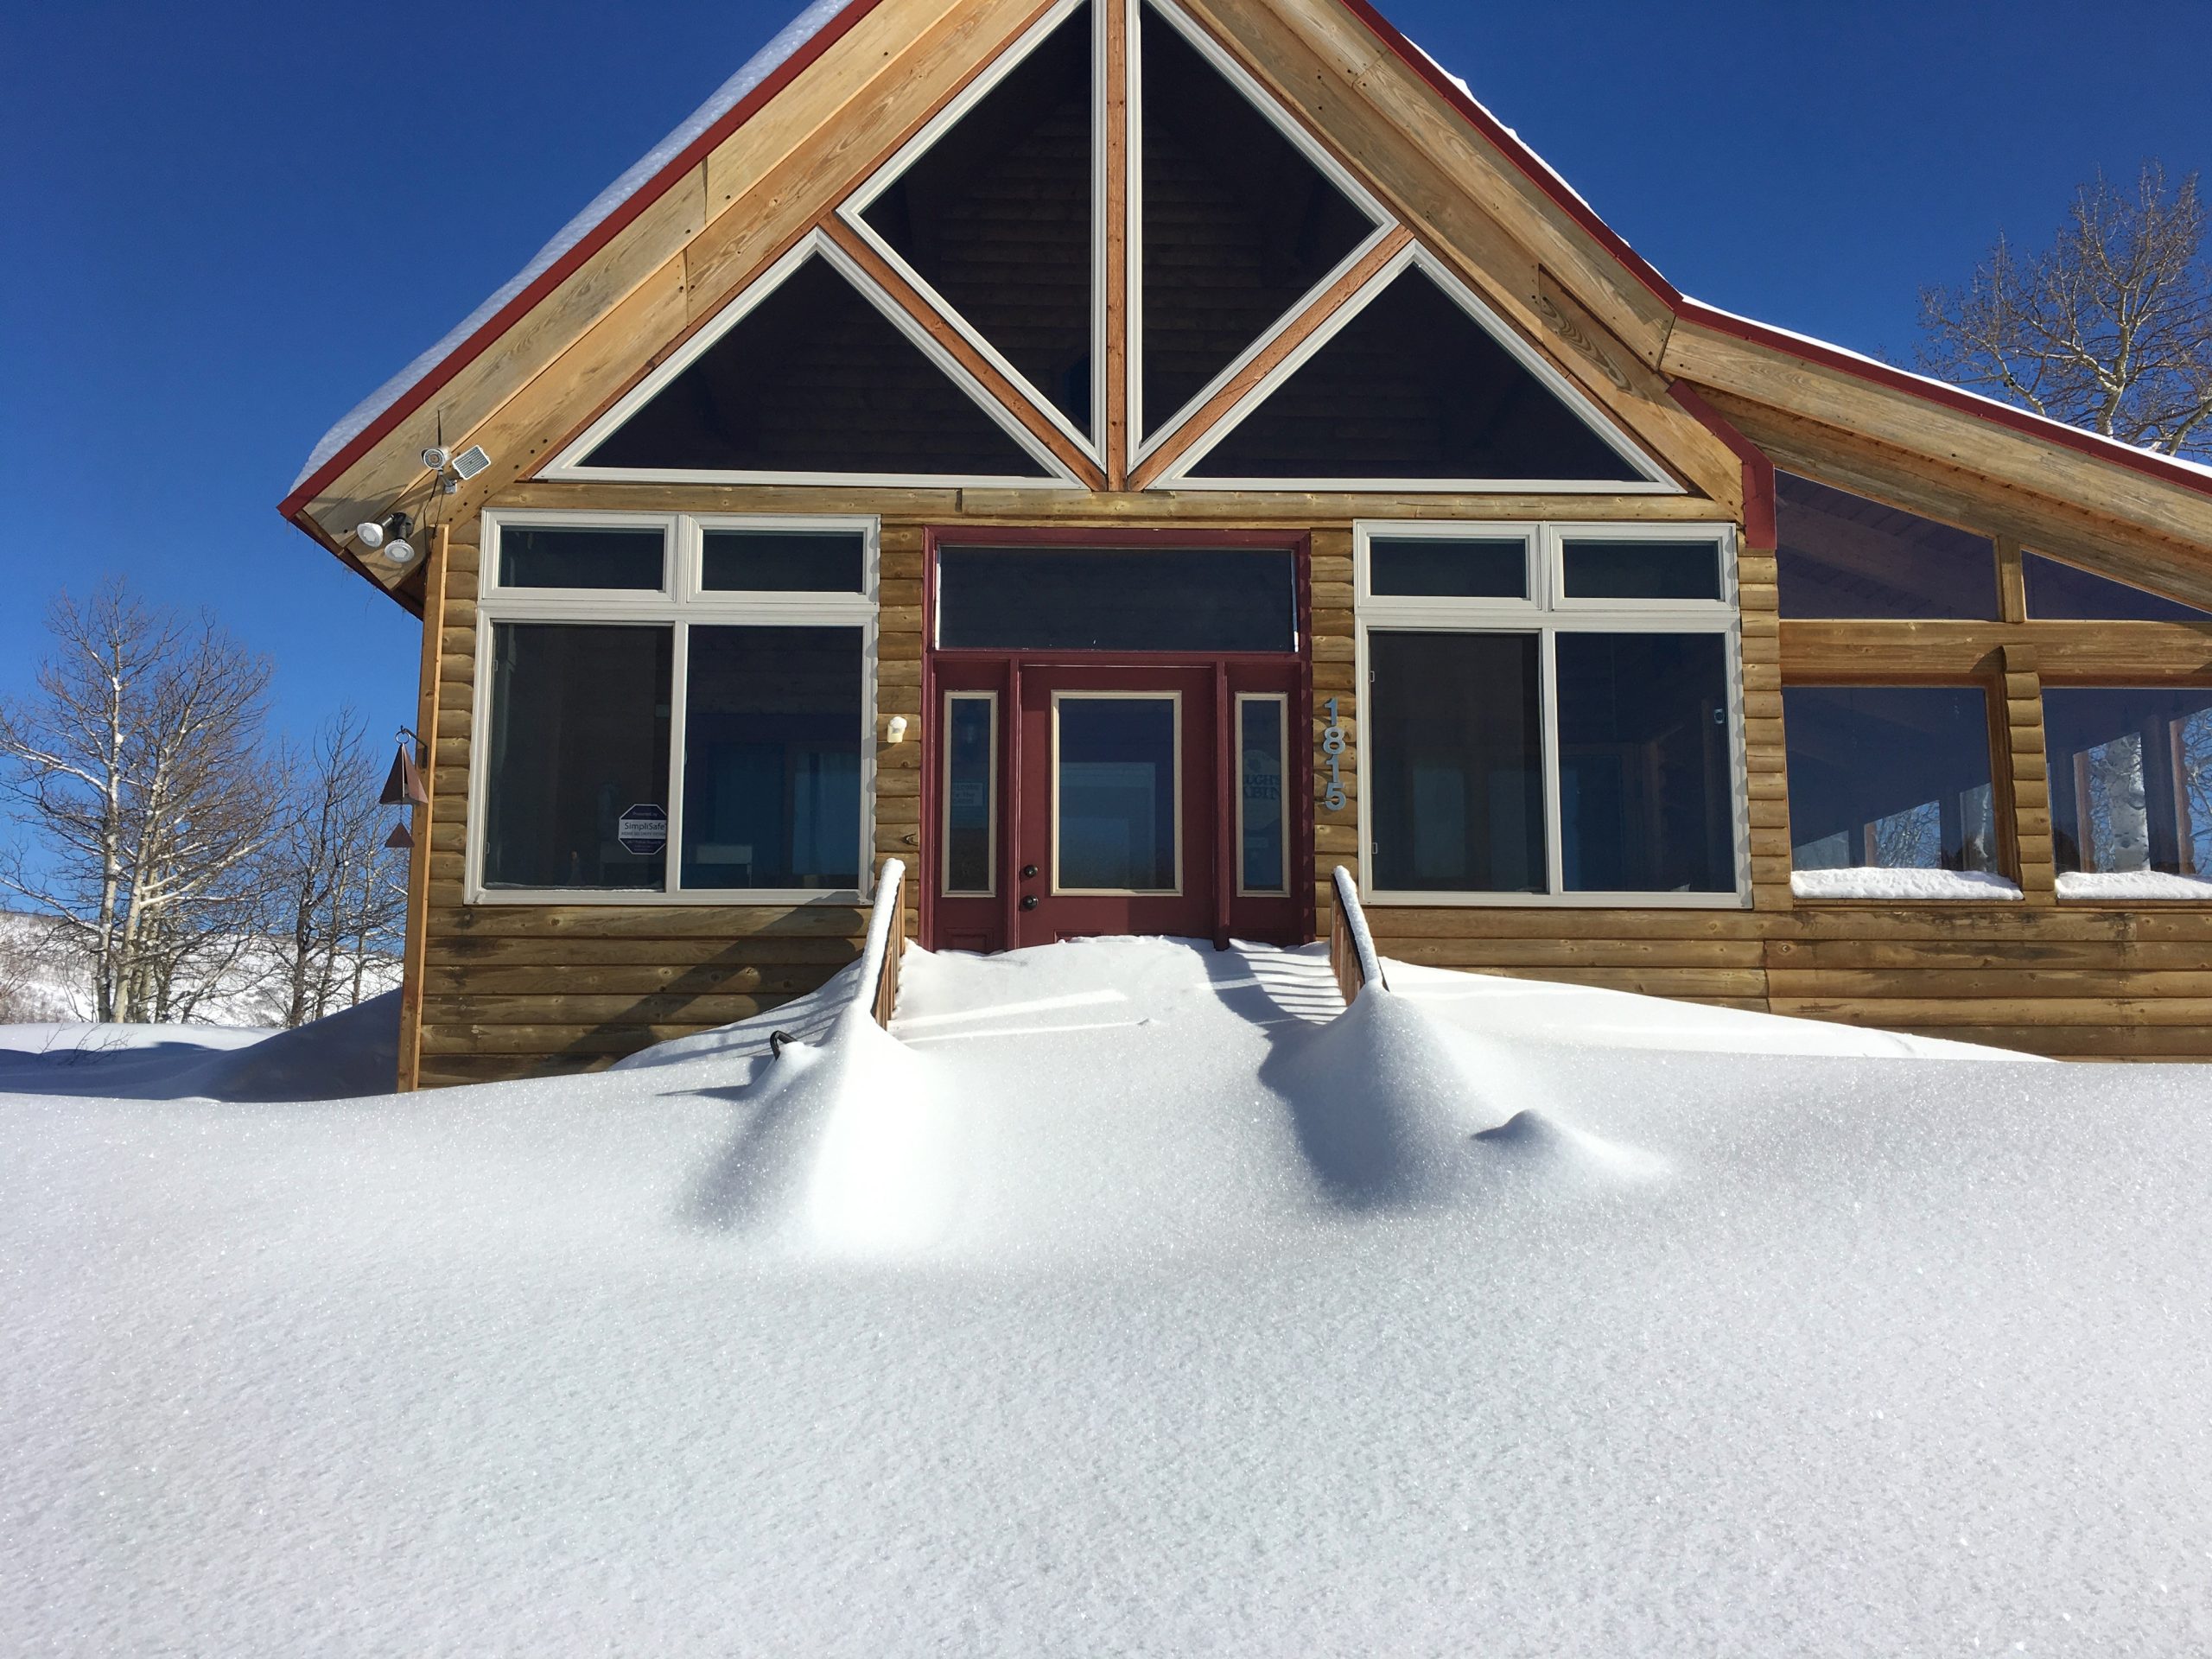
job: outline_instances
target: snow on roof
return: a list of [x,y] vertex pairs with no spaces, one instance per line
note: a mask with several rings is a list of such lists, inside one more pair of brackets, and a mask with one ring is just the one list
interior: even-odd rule
[[555,235],[522,270],[440,340],[346,415],[318,441],[291,487],[296,490],[523,291],[589,235],[672,161],[796,54],[849,3],[849,0],[816,0],[726,80],[702,105],[603,191]]

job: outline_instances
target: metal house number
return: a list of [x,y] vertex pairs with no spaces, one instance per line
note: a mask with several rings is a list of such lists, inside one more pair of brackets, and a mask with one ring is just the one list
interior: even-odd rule
[[1328,783],[1323,799],[1325,809],[1330,811],[1342,810],[1348,802],[1341,781],[1340,763],[1346,744],[1345,734],[1340,721],[1338,697],[1325,700],[1330,720],[1323,731],[1321,744],[1323,760],[1328,773]]

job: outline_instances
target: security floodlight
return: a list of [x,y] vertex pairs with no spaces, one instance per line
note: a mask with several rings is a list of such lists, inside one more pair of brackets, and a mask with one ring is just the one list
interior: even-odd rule
[[383,546],[385,533],[382,524],[374,521],[364,521],[356,526],[355,536],[367,550],[373,551]]
[[404,538],[391,542],[383,550],[385,558],[395,565],[404,566],[412,562],[416,556],[416,550],[410,543]]
[[462,480],[470,480],[491,466],[491,458],[480,446],[475,446],[452,458],[452,467]]

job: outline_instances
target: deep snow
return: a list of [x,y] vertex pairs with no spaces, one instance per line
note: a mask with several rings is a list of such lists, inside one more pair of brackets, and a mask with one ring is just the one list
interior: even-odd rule
[[982,959],[910,955],[895,1039],[818,998],[803,1043],[769,1063],[756,1026],[597,1077],[307,1106],[0,1097],[1,1420],[0,1628],[35,1652],[1484,1653],[2186,1653],[2212,1647],[2211,1077],[2204,1070],[2014,1065],[1978,1050],[1405,966],[1342,1018],[1320,955],[1118,939]]

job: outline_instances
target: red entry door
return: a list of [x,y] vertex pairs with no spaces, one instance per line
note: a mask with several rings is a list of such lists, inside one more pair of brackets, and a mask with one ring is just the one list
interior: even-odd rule
[[1211,669],[1162,667],[1025,667],[1020,676],[1019,798],[1014,846],[1014,944],[1027,947],[1086,935],[1142,934],[1214,938],[1221,921],[1217,841],[1217,675]]

